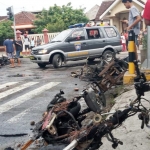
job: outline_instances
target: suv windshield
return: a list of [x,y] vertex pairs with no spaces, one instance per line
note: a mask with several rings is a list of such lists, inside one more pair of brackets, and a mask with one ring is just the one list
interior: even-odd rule
[[60,42],[64,40],[64,38],[65,38],[71,33],[72,29],[67,29],[69,30],[65,30],[63,31],[54,38],[51,42]]

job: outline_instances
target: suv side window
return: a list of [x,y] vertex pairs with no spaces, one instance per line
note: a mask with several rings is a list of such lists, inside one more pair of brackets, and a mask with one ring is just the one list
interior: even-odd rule
[[100,33],[98,29],[86,29],[88,37],[88,39],[96,39],[101,38],[101,37]]
[[112,27],[104,27],[105,31],[107,35],[107,36],[111,38],[112,37],[117,37],[117,34],[114,28]]
[[86,40],[85,39],[85,37],[84,30],[82,29],[78,30],[77,30],[73,32],[70,36],[70,37],[76,39],[74,41]]

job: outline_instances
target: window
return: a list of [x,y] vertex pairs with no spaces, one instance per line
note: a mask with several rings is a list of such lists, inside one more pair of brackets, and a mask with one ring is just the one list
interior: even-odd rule
[[73,32],[70,37],[76,39],[74,41],[86,40],[85,39],[84,31],[82,30],[77,30]]
[[86,32],[87,30],[88,39],[96,39],[100,38],[100,34],[98,29],[87,29]]
[[64,40],[64,38],[70,34],[72,30],[70,29],[66,30],[63,31],[54,38],[53,39],[51,42],[60,41]]
[[105,30],[107,34],[108,37],[117,37],[117,34],[113,27],[109,27],[105,28]]

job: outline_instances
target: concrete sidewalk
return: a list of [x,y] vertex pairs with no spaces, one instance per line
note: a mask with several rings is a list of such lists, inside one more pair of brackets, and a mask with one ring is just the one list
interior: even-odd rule
[[[150,128],[145,127],[144,129],[141,129],[141,120],[138,119],[138,112],[137,114],[129,118],[124,122],[122,126],[116,129],[112,132],[115,138],[119,139],[120,140],[124,143],[123,145],[119,145],[116,149],[117,150],[150,150]],[[131,101],[129,100],[134,100],[136,97],[135,90],[131,90],[131,91],[126,92],[121,95],[115,99],[116,103],[112,109],[111,111],[115,111],[117,109],[124,109],[126,105],[128,105]],[[103,144],[99,150],[114,150],[112,147],[112,143],[107,140],[105,136],[102,141],[103,143]],[[146,92],[144,97],[149,100],[150,100],[150,92]],[[150,103],[148,106],[148,102],[143,102],[144,106],[149,107],[150,110]],[[130,87],[133,89],[134,89],[134,87]]]

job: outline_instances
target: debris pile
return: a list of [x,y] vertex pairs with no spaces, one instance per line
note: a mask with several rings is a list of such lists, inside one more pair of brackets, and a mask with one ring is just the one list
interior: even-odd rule
[[122,59],[121,60],[116,58],[109,62],[108,62],[102,59],[100,63],[93,66],[87,65],[87,64],[83,66],[79,72],[79,70],[75,72],[71,72],[71,76],[74,77],[78,77],[82,80],[97,82],[97,83],[103,92],[105,92],[113,86],[115,86],[117,84],[121,84],[124,75],[127,70],[128,66],[127,62]]
[[0,58],[0,67],[3,66],[11,64],[10,63],[9,59],[8,58],[8,57],[3,56],[1,57]]

